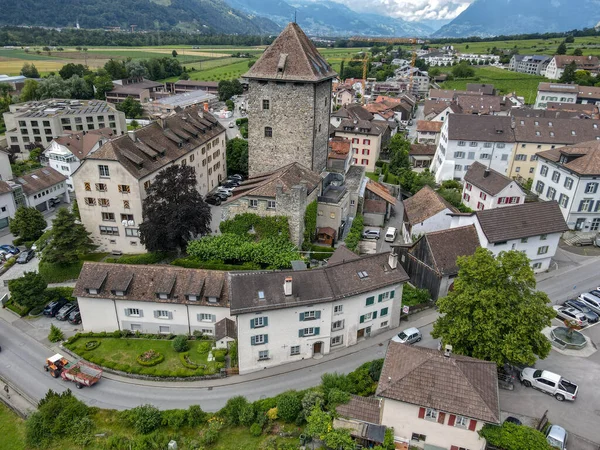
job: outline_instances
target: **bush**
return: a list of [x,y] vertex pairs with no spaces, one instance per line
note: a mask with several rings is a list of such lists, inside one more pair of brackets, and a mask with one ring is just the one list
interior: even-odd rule
[[255,437],[257,437],[261,435],[262,433],[262,426],[257,423],[253,423],[250,428],[250,434]]
[[145,404],[134,408],[124,413],[127,420],[132,427],[139,433],[144,434],[148,434],[157,429],[161,424],[161,412],[155,407],[149,404]]
[[239,412],[239,423],[245,426],[249,426],[254,423],[255,417],[255,412],[252,404],[248,403],[242,407],[242,408]]
[[259,270],[263,267],[253,262],[247,262],[240,264],[225,264],[222,260],[208,261],[202,261],[192,257],[180,258],[171,262],[171,265],[188,268],[212,270],[232,271],[237,270],[244,271]]
[[166,410],[162,412],[162,422],[163,426],[167,426],[177,431],[188,423],[188,410],[176,409],[174,410]]
[[157,264],[164,260],[167,256],[167,254],[162,252],[152,252],[148,253],[135,255],[124,255],[118,258],[106,258],[105,261],[107,262],[123,264],[133,264],[148,265]]
[[189,360],[189,352],[184,352],[179,354],[180,361],[183,366],[189,369],[194,370],[198,369],[199,367],[197,364]]
[[200,342],[197,347],[197,351],[200,353],[207,353],[211,351],[213,342],[209,341],[202,341],[204,342]]
[[349,393],[336,388],[334,388],[329,390],[327,398],[328,406],[328,410],[334,410],[338,405],[347,403],[350,399],[350,395]]
[[212,351],[213,356],[216,362],[221,362],[221,363],[225,361],[225,357],[227,353],[227,350],[225,349],[217,349]]
[[14,258],[11,258],[7,261],[5,262],[3,266],[6,270],[10,268],[11,267],[16,264],[17,257],[12,257]]
[[199,405],[191,405],[188,409],[188,415],[187,413],[188,422],[189,426],[194,427],[198,426],[205,423],[207,418],[207,413],[203,411]]
[[188,351],[189,349],[188,336],[184,335],[178,335],[173,341],[172,345],[174,350],[179,353]]
[[312,389],[307,391],[305,395],[301,399],[303,413],[305,418],[309,416],[315,406],[319,406],[324,405],[324,396],[322,391],[316,389]]
[[479,433],[481,437],[485,438],[489,445],[508,450],[550,450],[553,448],[547,442],[543,433],[527,426],[513,424],[505,421],[502,426],[498,426],[486,424]]
[[306,207],[304,219],[304,223],[305,227],[304,231],[303,244],[304,249],[307,250],[311,242],[315,240],[316,236],[317,212],[317,200],[315,200]]
[[425,289],[416,288],[406,284],[403,289],[402,301],[402,305],[409,306],[413,306],[424,303],[428,302],[431,298],[429,291]]
[[[150,367],[159,364],[164,361],[164,355],[154,350],[151,349],[139,355],[136,359],[136,362],[141,365],[146,367]],[[116,369],[119,370],[128,371],[127,369],[123,370],[124,369]]]
[[44,303],[49,303],[49,302],[58,300],[62,298],[66,299],[71,302],[77,301],[73,294],[74,288],[70,287],[52,287],[50,288],[46,288],[44,292]]
[[247,399],[243,396],[234,396],[229,399],[224,407],[219,411],[219,415],[223,417],[230,425],[240,425],[240,413],[248,404]]
[[231,367],[238,367],[238,344],[237,340],[235,340],[229,344],[229,348],[230,364]]
[[353,221],[351,228],[345,240],[346,245],[351,251],[355,252],[358,248],[358,244],[362,236],[364,222],[363,215],[357,214]]
[[330,258],[335,250],[335,248],[323,246],[315,245],[310,245],[309,247],[311,251],[310,258],[317,260],[324,260]]
[[296,421],[302,410],[302,405],[301,398],[298,392],[294,391],[288,391],[281,394],[277,397],[277,403],[278,417],[287,422],[291,423]]
[[85,343],[85,349],[86,351],[90,351],[96,349],[101,344],[100,341],[96,340],[92,340]]
[[53,342],[58,342],[62,340],[64,340],[64,334],[61,329],[52,324],[50,330],[50,332],[48,336],[49,341],[55,343]]
[[202,444],[209,446],[213,444],[218,440],[220,431],[223,427],[223,423],[217,419],[216,419],[209,422],[208,429],[205,430],[201,438]]

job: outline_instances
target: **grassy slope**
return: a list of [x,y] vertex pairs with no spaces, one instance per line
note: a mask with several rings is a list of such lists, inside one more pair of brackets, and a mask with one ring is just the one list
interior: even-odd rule
[[25,443],[24,439],[25,435],[25,426],[24,421],[20,418],[12,411],[2,403],[0,401],[0,447],[4,450],[25,450]]

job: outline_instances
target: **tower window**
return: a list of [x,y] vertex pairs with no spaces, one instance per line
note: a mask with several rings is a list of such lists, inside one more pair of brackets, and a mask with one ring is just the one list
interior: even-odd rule
[[265,137],[272,137],[272,127],[265,127],[264,129],[264,133]]
[[270,108],[270,101],[264,98],[262,102],[263,110],[269,110]]

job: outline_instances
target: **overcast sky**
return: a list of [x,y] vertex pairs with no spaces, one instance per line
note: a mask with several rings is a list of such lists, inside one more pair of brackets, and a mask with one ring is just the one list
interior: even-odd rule
[[411,21],[453,19],[468,7],[475,0],[362,0],[358,2],[355,0],[333,0],[346,5],[351,9],[383,14]]

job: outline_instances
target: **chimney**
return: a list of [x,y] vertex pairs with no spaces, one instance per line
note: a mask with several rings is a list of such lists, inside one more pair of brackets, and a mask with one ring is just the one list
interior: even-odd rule
[[452,353],[452,346],[448,344],[446,346],[445,344],[444,356],[446,357],[450,357]]
[[134,142],[136,142],[136,136],[135,131],[131,130],[130,130],[127,132],[129,136],[132,140]]
[[292,277],[290,276],[285,278],[284,287],[284,292],[285,296],[291,296],[292,294]]
[[398,256],[395,251],[394,249],[392,252],[390,252],[388,259],[388,265],[392,268],[390,269],[395,269],[397,268],[398,260]]
[[488,168],[486,168],[484,172],[483,177],[486,178],[488,177],[490,173],[490,169]]
[[209,110],[209,104],[208,102],[204,102],[203,107],[204,112],[208,112]]

